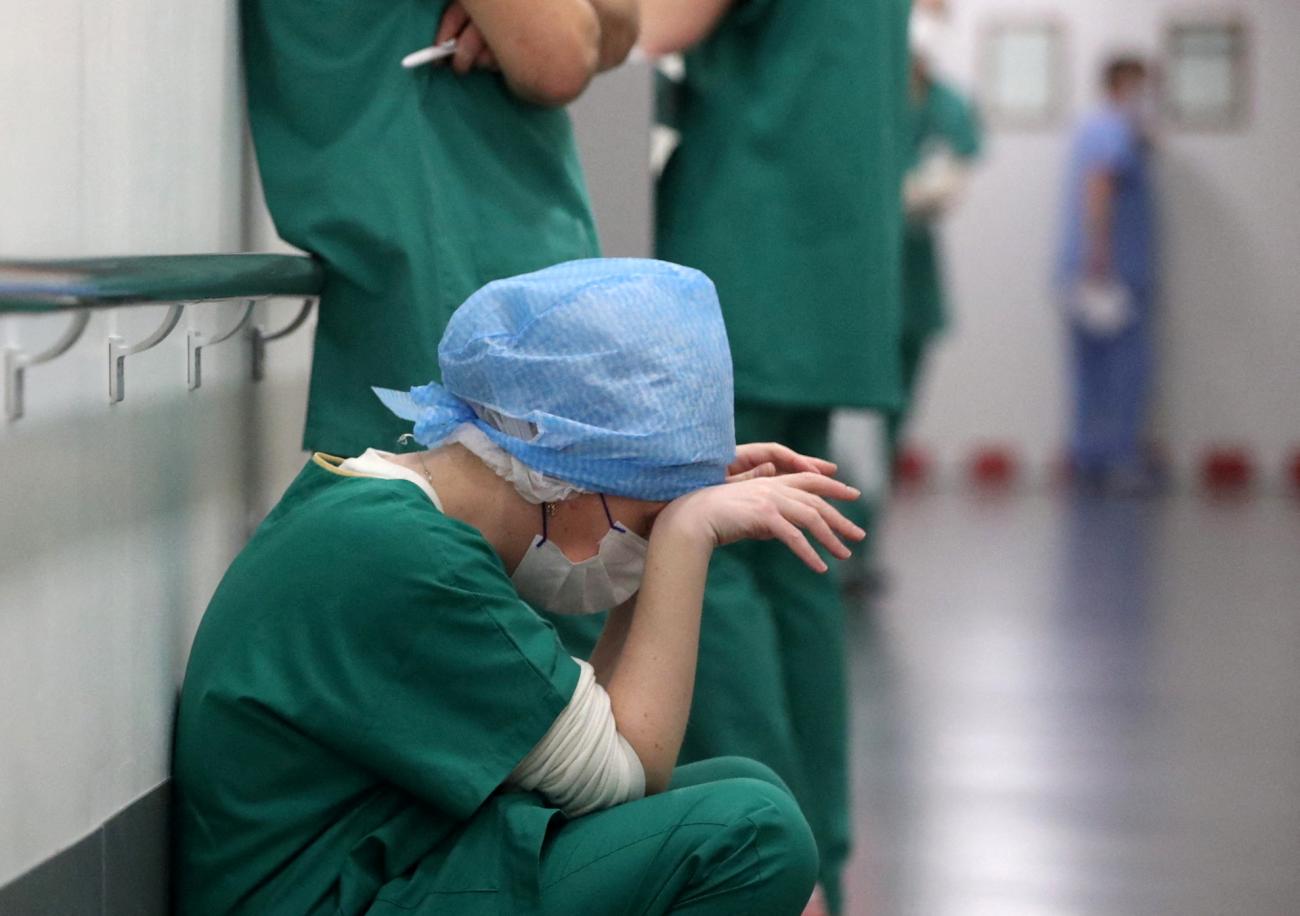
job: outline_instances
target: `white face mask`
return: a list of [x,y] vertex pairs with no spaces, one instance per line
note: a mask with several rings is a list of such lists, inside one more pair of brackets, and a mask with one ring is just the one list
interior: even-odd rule
[[572,562],[547,535],[545,509],[543,509],[543,533],[535,538],[511,578],[521,597],[533,604],[554,613],[569,615],[593,614],[616,607],[631,597],[639,589],[644,572],[648,542],[614,521],[602,496],[602,503],[611,528],[601,541],[596,555],[579,563]]

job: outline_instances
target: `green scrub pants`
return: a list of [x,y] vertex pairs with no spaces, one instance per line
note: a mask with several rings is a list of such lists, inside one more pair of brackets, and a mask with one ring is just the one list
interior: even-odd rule
[[[904,395],[900,408],[884,415],[884,441],[882,460],[891,479],[906,425],[911,416],[916,390],[929,348],[931,339],[929,335],[923,338],[904,337],[900,353]],[[882,493],[865,495],[859,502],[842,508],[845,515],[868,532],[868,538],[855,549],[851,563],[866,576],[870,577],[876,568],[877,536],[892,486],[888,484]]]
[[691,914],[695,916],[798,916],[813,891],[817,867],[816,848],[805,819],[787,789],[770,769],[752,761],[738,758],[719,758],[677,768],[669,791],[564,823],[544,847],[541,862],[541,913],[551,916],[638,914]]
[[904,391],[902,406],[887,417],[886,425],[887,457],[891,463],[897,455],[905,425],[910,416],[926,355],[929,349],[931,335],[920,338],[905,336],[901,348],[901,361]]
[[[835,570],[822,576],[811,571],[780,542],[744,542],[716,552],[710,568],[702,624],[699,666],[691,717],[681,758],[682,763],[724,755],[742,755],[765,763],[786,780],[807,817],[820,853],[819,878],[833,913],[841,910],[840,875],[851,845],[844,611]],[[829,411],[745,405],[737,407],[737,442],[777,441],[808,455],[825,456],[829,437]]]

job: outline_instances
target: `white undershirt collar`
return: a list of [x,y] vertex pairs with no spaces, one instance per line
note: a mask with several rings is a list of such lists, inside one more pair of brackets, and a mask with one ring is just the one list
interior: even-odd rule
[[340,465],[340,469],[362,475],[386,479],[405,480],[417,485],[433,503],[439,511],[443,511],[443,507],[435,490],[424,476],[404,466],[393,461],[394,454],[370,448],[360,456],[347,459]]

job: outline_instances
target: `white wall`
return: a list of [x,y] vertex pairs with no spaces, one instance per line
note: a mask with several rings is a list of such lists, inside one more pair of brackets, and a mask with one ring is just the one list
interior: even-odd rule
[[[1286,452],[1300,444],[1300,184],[1293,171],[1300,126],[1300,5],[1293,0],[1087,0],[951,0],[955,15],[949,71],[968,87],[976,85],[977,33],[991,18],[1048,13],[1067,25],[1072,119],[1095,102],[1096,69],[1112,48],[1157,49],[1167,17],[1179,12],[1236,11],[1246,15],[1253,43],[1254,112],[1246,132],[1220,135],[1166,132],[1158,156],[1164,238],[1165,285],[1157,430],[1182,470],[1207,443],[1238,440],[1256,449],[1267,467],[1279,470]],[[1045,132],[989,131],[986,159],[967,200],[946,228],[956,323],[933,362],[911,438],[931,448],[951,471],[980,442],[992,440],[1016,444],[1041,469],[1056,457],[1065,430],[1067,397],[1062,328],[1049,294],[1048,279],[1056,237],[1069,125]]]
[[[73,352],[28,374],[26,418],[0,427],[0,754],[0,885],[70,844],[167,777],[173,703],[193,629],[221,573],[245,538],[250,518],[282,483],[287,462],[296,463],[309,334],[272,345],[269,379],[256,389],[248,382],[248,353],[234,340],[205,354],[203,388],[187,392],[184,332],[127,362],[125,402],[108,405],[105,336],[114,332],[130,338],[146,335],[163,310],[144,308],[97,314]],[[234,1],[181,5],[165,0],[23,0],[6,4],[0,48],[0,258],[239,250],[242,241],[243,117],[238,87]],[[0,317],[0,345],[38,348],[58,334],[60,318]],[[236,305],[196,306],[182,323],[215,328],[233,319]],[[274,320],[294,306],[276,303]]]
[[652,257],[652,181],[646,162],[650,147],[650,128],[653,118],[653,70],[649,63],[634,61],[597,77],[582,97],[571,106],[570,111],[603,252],[606,257]]
[[[125,402],[108,404],[106,336],[144,337],[164,312],[156,307],[99,312],[71,353],[28,372],[26,418],[0,426],[0,690],[0,886],[78,839],[167,778],[174,702],[194,628],[225,567],[298,468],[312,329],[271,345],[266,381],[250,384],[247,348],[234,340],[205,354],[203,388],[187,392],[184,327],[223,328],[238,314],[238,304],[194,306],[178,331],[155,349],[127,360]],[[261,203],[247,144],[238,71],[235,1],[180,5],[161,0],[23,0],[6,7],[0,47],[0,259],[283,249]],[[575,114],[604,242],[613,254],[645,253],[649,231],[649,74],[645,66],[604,77]],[[36,350],[55,338],[62,318],[0,315],[0,345]],[[259,305],[261,320],[275,328],[294,314],[297,302]]]

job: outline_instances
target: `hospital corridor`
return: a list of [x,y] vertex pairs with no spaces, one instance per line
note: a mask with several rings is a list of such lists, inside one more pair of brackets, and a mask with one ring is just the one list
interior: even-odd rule
[[1300,916],[1300,181],[1300,5],[1294,0],[651,0],[5,0],[0,57],[0,916]]
[[[1294,725],[1300,687],[1292,657],[1300,632],[1295,603],[1300,527],[1293,505],[1262,500],[1214,502],[1183,494],[1147,501],[1042,495],[984,498],[938,494],[908,498],[891,518],[887,551],[899,582],[889,597],[853,622],[856,716],[855,785],[860,867],[849,869],[864,913],[1006,914],[1291,913],[1300,897],[1295,864],[1300,853],[1300,738]],[[945,557],[957,557],[942,577],[932,574]]]

